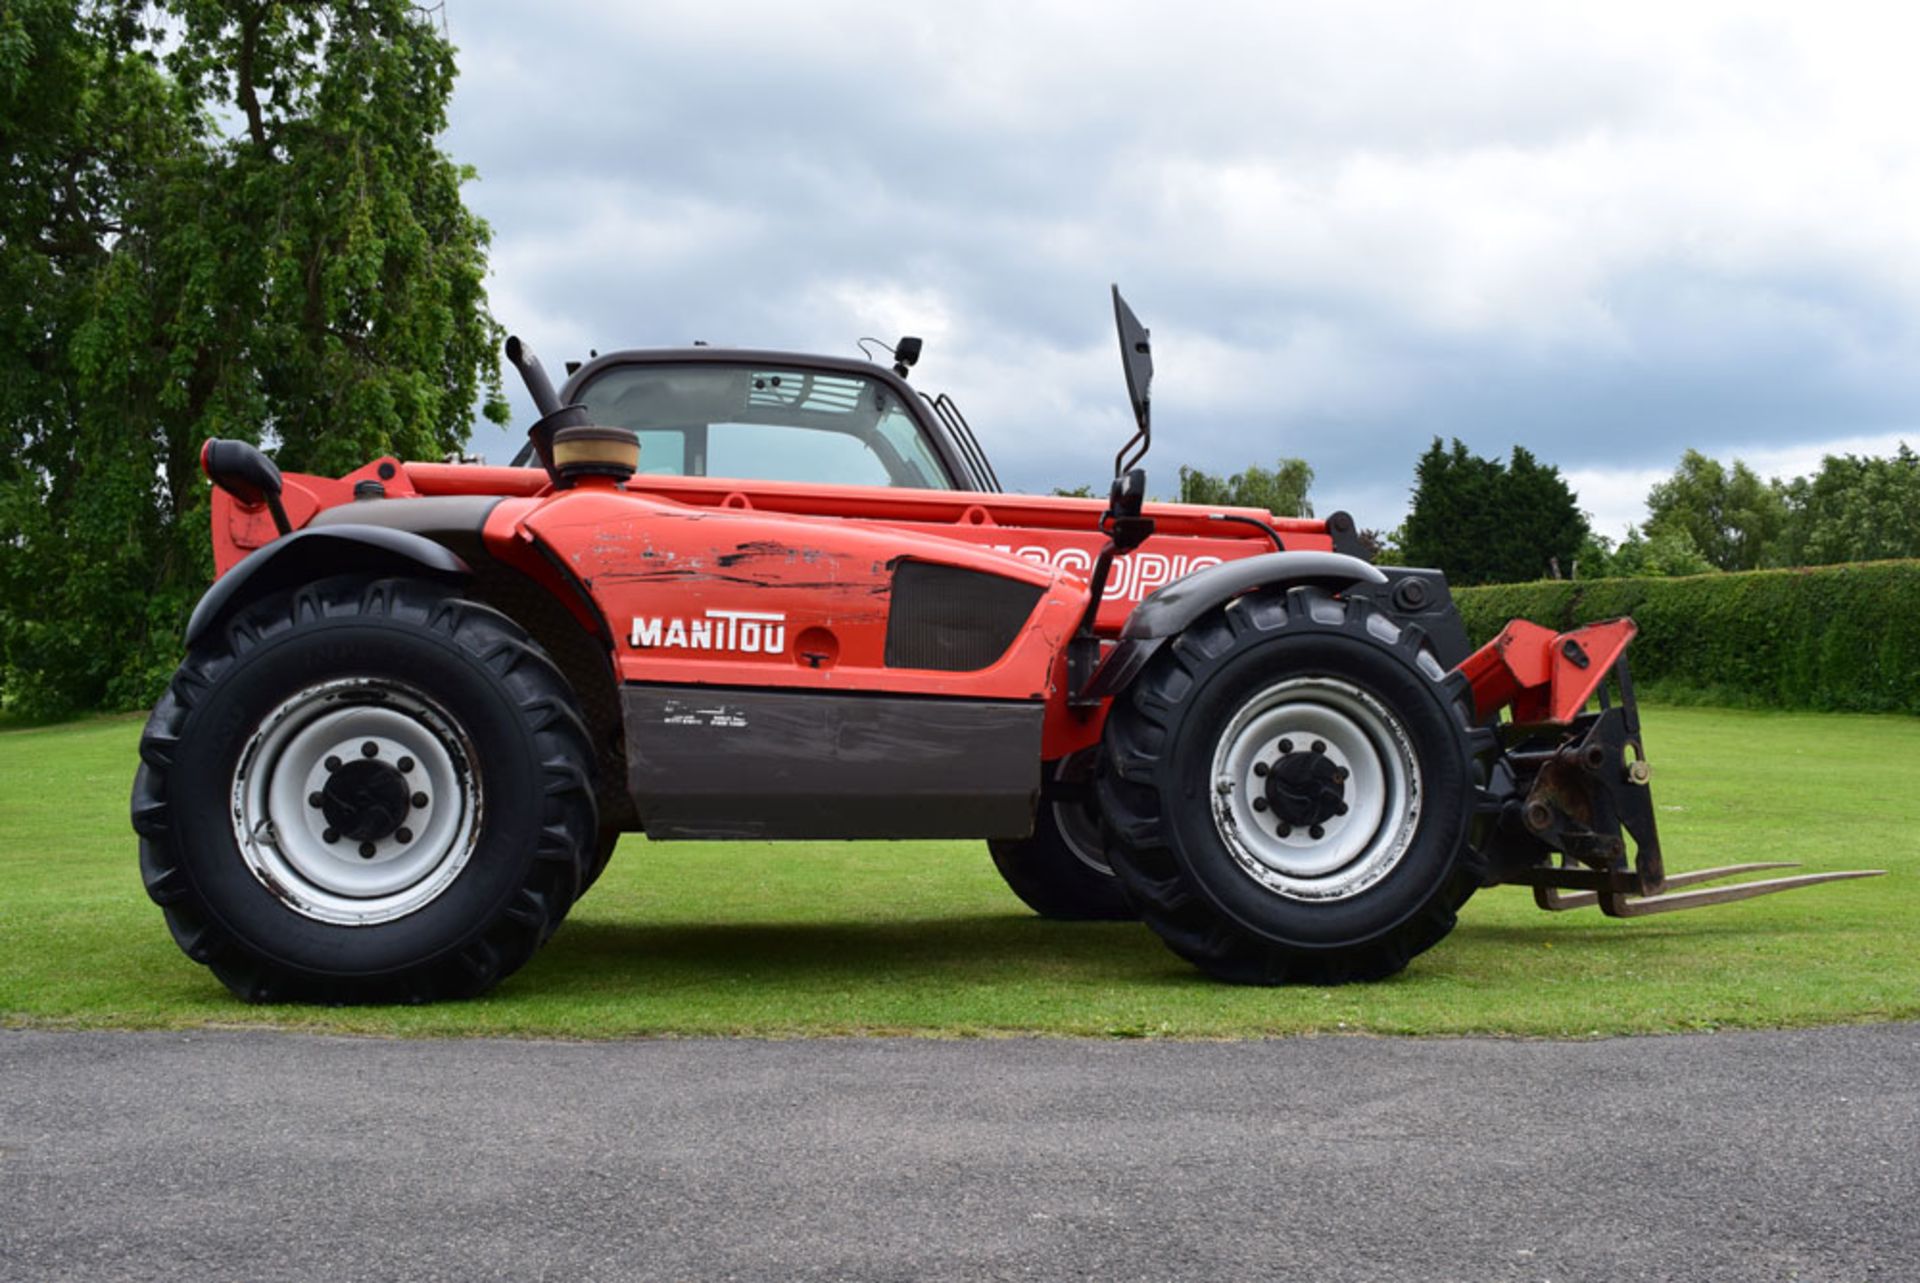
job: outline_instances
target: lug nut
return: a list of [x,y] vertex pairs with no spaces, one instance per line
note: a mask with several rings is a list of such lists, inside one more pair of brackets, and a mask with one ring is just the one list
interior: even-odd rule
[[396,830],[394,835],[398,842],[403,844],[412,842],[413,836],[412,831],[408,828],[403,826]]
[[323,806],[323,797],[321,793],[317,792],[311,792],[308,797],[308,802],[310,806],[317,808]]
[[1311,745],[1311,752],[1317,755],[1325,753],[1326,747],[1325,742],[1321,740],[1314,740]]
[[1283,838],[1291,836],[1292,832],[1292,827],[1288,824],[1282,823],[1277,826],[1277,835]]
[[1293,750],[1293,744],[1291,740],[1287,739],[1283,739],[1279,741],[1278,748],[1282,754],[1290,754]]
[[398,762],[398,768],[403,772],[411,772],[414,768],[414,760],[408,756],[402,756]]
[[1337,783],[1344,783],[1348,777],[1348,771],[1344,768],[1336,768],[1333,774],[1333,780]]
[[370,740],[363,743],[361,750],[363,757],[372,758],[378,755],[378,745],[373,741]]
[[1256,777],[1266,777],[1270,772],[1270,767],[1265,761],[1256,761],[1253,766],[1253,772]]
[[417,791],[411,795],[410,801],[412,806],[416,808],[425,808],[429,803],[429,798],[426,793]]
[[329,844],[337,842],[340,836],[337,830],[332,828],[328,828],[322,833],[323,841]]
[[1255,797],[1252,801],[1252,806],[1255,811],[1262,812],[1268,810],[1269,806],[1267,800],[1263,797]]
[[1348,804],[1343,801],[1336,804],[1335,814],[1340,815],[1344,815],[1348,813]]
[[1324,837],[1324,828],[1320,825],[1314,825],[1309,828],[1309,833],[1310,837],[1317,840]]
[[376,844],[370,841],[364,841],[360,844],[359,853],[362,858],[369,859],[373,858],[377,852]]
[[341,759],[336,756],[328,756],[325,760],[324,764],[326,769],[330,772],[338,771],[342,765]]

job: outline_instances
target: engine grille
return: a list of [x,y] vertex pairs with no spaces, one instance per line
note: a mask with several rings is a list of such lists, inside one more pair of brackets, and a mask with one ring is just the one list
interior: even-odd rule
[[895,568],[884,660],[887,667],[951,671],[976,671],[992,665],[1007,651],[1043,593],[1041,587],[984,573],[930,563],[906,561]]

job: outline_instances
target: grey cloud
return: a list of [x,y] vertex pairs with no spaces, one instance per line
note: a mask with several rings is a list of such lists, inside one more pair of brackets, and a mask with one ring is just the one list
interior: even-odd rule
[[[962,399],[1010,485],[1033,489],[1098,480],[1125,419],[1103,290],[1119,279],[1161,341],[1159,489],[1182,461],[1220,471],[1300,453],[1318,468],[1316,499],[1380,526],[1398,521],[1414,458],[1431,435],[1460,436],[1485,454],[1521,443],[1565,467],[1668,467],[1681,450],[1825,439],[1911,425],[1920,406],[1920,240],[1897,220],[1913,153],[1896,133],[1798,136],[1819,113],[1833,49],[1744,11],[1550,20],[1521,5],[1477,8],[1444,22],[1421,7],[1183,7],[953,5],[923,12],[849,5],[541,9],[460,2],[450,15],[463,66],[447,147],[482,173],[469,199],[494,224],[500,319],[549,352],[711,340],[838,351],[894,319],[856,315],[853,301],[885,288],[929,303],[930,316],[896,318],[907,330],[939,324],[920,376]],[[1823,188],[1801,192],[1779,169],[1821,165]],[[513,444],[484,431],[475,442],[498,458]]]

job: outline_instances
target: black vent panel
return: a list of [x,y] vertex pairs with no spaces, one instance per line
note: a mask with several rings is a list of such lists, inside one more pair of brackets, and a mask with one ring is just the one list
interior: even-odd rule
[[979,572],[937,564],[907,561],[900,564],[894,573],[884,661],[887,667],[959,672],[976,671],[991,666],[1008,650],[1042,594],[1042,587]]

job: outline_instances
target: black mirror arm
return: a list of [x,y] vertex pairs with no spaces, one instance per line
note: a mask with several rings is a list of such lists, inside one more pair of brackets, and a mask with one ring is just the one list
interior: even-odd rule
[[1148,451],[1151,444],[1151,434],[1143,402],[1137,432],[1127,441],[1115,456],[1115,476],[1121,476],[1138,464]]
[[292,527],[278,491],[265,494],[266,506],[279,534],[284,535],[291,533]]

